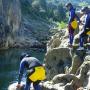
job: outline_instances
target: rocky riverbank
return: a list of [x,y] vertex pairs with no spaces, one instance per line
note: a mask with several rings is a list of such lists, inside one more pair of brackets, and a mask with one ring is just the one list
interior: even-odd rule
[[68,37],[67,30],[63,29],[65,30],[62,30],[58,33],[55,34],[48,43],[47,46],[47,52],[45,58],[45,63],[47,74],[47,80],[49,80],[45,82],[40,86],[42,86],[42,90],[89,90],[90,88],[90,73],[89,75],[90,71],[90,54],[87,49],[88,47],[90,51],[90,49],[87,44],[84,45],[86,45],[84,50],[78,51],[80,50],[77,50],[79,42],[79,38],[75,38],[79,35],[76,33],[75,36],[74,47],[72,49],[68,47],[68,40],[69,42]]
[[[90,53],[86,48],[88,48],[88,46],[86,46],[85,45],[85,50],[80,50],[82,51],[77,50],[78,46],[77,47],[74,42],[74,46],[73,49],[69,48],[68,45],[68,37],[67,30],[65,29],[57,33],[53,36],[52,36],[51,40],[47,43],[47,53],[46,53],[44,61],[46,70],[47,72],[46,71],[47,76],[47,80],[46,80],[40,84],[42,88],[42,90],[89,90],[90,88]],[[9,90],[11,90],[10,88]],[[77,34],[76,35],[77,37]],[[12,88],[12,85],[11,86]]]
[[[79,34],[81,33],[78,34],[79,31],[77,30],[75,31],[74,46],[73,48],[69,48],[68,45],[68,30],[66,29],[62,29],[64,30],[58,30],[60,31],[53,36],[51,38],[48,42],[47,45],[47,52],[44,59],[45,67],[46,68],[47,80],[40,84],[42,88],[42,90],[89,90],[90,88],[90,51],[89,53],[90,47],[90,45],[86,43],[84,44],[85,48],[85,49],[80,51],[78,50],[77,50],[79,42]],[[42,26],[38,23],[39,24],[35,24],[36,21],[33,20],[33,27],[31,27],[31,25],[25,17],[23,17],[23,21],[25,21],[21,24],[21,26],[19,34],[17,30],[14,31],[17,32],[17,38],[14,38],[12,41],[12,37],[9,36],[7,42],[8,40],[8,43],[4,45],[10,46],[10,45],[14,47],[29,47],[27,46],[34,47],[32,46],[38,47],[42,46],[42,43],[38,41],[40,40],[43,41],[44,39],[46,40],[50,32],[46,33],[47,32],[45,29],[43,33],[42,30],[39,32],[37,32],[34,28],[34,24],[35,25],[35,27],[39,27]],[[42,24],[47,26],[49,26],[44,23]],[[12,89],[10,89],[12,86],[8,89],[10,90]],[[17,90],[15,89],[17,88],[13,89],[11,90]],[[30,19],[29,20],[31,23]],[[14,23],[13,26],[15,25]],[[41,38],[44,37],[46,38]],[[13,42],[14,40],[14,44]],[[89,50],[87,49],[89,48]],[[13,34],[12,35],[13,37]]]

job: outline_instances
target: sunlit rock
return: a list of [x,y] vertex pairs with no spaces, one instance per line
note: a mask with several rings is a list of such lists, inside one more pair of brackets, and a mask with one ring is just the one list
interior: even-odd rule
[[65,69],[66,65],[68,68],[71,64],[71,55],[70,50],[71,49],[67,48],[57,47],[59,48],[55,48],[51,50],[46,53],[45,60],[44,59],[47,73],[47,78],[50,79],[51,79],[56,75],[61,73],[65,73]]

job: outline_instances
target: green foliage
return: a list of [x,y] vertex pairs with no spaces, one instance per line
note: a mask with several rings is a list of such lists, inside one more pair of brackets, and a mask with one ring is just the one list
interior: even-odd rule
[[88,2],[87,4],[84,0],[83,2],[79,3],[79,6],[83,7],[88,6]]
[[67,27],[67,24],[65,22],[61,21],[62,22],[57,22],[57,28],[59,29],[63,29]]
[[60,4],[56,7],[58,8],[54,10],[54,20],[57,21],[62,21],[63,20],[64,21],[66,17],[66,15],[64,7],[62,4]]
[[[24,14],[21,14],[25,16],[28,15],[31,19],[38,20],[44,20],[48,22],[54,22],[52,21],[58,22],[62,22],[60,23],[61,27],[60,25],[61,28],[65,27],[64,25],[66,24],[63,22],[67,22],[69,17],[67,12],[65,8],[65,4],[68,2],[71,2],[76,8],[80,9],[80,7],[86,6],[90,5],[88,4],[90,1],[88,0],[84,0],[86,1],[81,0],[75,1],[77,0],[68,0],[70,1],[66,0],[20,0],[21,4],[22,13]],[[78,7],[79,5],[79,8]]]
[[40,18],[44,19],[48,21],[50,21],[51,18],[53,21],[60,21],[58,22],[62,21],[65,21],[66,15],[64,5],[60,3],[58,3],[58,0],[55,1],[55,3],[51,3],[53,2],[49,0],[50,1],[48,4],[47,0],[30,0],[32,1],[26,0],[21,0],[21,6],[23,15],[28,15],[29,14],[33,19],[36,18],[34,19],[39,18]]

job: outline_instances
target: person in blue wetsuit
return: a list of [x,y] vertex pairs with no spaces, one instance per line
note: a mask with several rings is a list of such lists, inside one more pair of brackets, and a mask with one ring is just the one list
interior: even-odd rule
[[[80,35],[80,44],[78,50],[80,50],[84,49],[83,45],[85,37],[89,36],[88,35],[88,32],[90,32],[90,9],[87,7],[85,7],[81,9],[81,11],[84,15],[85,13],[85,22],[83,30],[81,34]],[[90,35],[90,34],[89,33],[89,35]]]
[[[67,3],[66,6],[66,7],[69,11],[69,20],[68,24],[69,36],[69,46],[72,47],[74,36],[74,30],[77,29],[78,25],[77,27],[78,22],[77,24],[78,21],[80,24],[80,20],[78,16],[76,15],[75,10],[72,4],[71,3]],[[72,26],[72,22],[74,21],[77,20],[75,24]],[[74,26],[75,26],[75,27],[74,28]]]
[[[21,80],[25,69],[27,73],[27,77],[25,86],[24,90],[30,90],[30,86],[32,82],[33,84],[33,86],[35,90],[41,90],[40,84],[39,86],[40,81],[45,79],[45,71],[43,66],[38,59],[34,57],[30,57],[27,53],[23,53],[20,58],[21,62],[20,63],[19,75],[18,79],[18,83],[17,87],[20,88],[20,86]],[[41,75],[42,77],[43,78],[40,77]],[[35,76],[36,75],[38,76]]]

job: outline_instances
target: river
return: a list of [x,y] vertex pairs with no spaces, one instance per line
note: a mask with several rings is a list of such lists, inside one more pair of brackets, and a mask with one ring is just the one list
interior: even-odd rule
[[45,52],[37,49],[36,50],[28,49],[7,49],[9,50],[4,50],[0,51],[0,90],[7,90],[8,86],[13,83],[16,82],[17,82],[18,73],[19,65],[20,61],[19,58],[22,52],[26,52],[31,54],[31,56],[33,56],[37,58],[42,62],[43,62],[43,60]]

